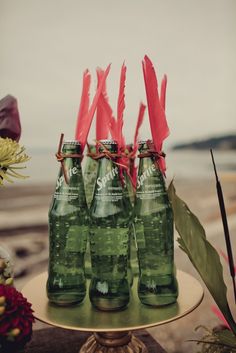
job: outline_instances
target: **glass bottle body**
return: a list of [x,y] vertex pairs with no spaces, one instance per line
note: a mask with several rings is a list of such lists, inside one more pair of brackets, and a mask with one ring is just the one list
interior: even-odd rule
[[[118,166],[109,158],[104,157],[98,160],[98,170],[93,199],[90,209],[90,244],[92,271],[92,276],[89,293],[92,304],[98,309],[106,311],[118,310],[123,308],[129,303],[129,286],[127,276],[127,266],[129,247],[129,229],[130,215],[125,208],[122,186],[120,179]],[[117,144],[105,144],[106,149],[108,149],[112,152],[117,152]]]
[[[49,213],[49,262],[47,288],[47,293],[49,300],[59,305],[67,305],[75,303],[80,303],[84,299],[86,292],[85,269],[84,259],[88,235],[88,213],[85,195],[80,158],[74,157],[64,159],[65,168],[69,182],[67,184],[64,177],[62,167],[59,173],[53,198]],[[80,144],[72,143],[64,143],[63,148],[63,153],[68,154],[80,153]]]
[[144,304],[155,306],[163,306],[175,302],[178,295],[178,287],[175,275],[174,258],[173,218],[173,214],[166,190],[163,176],[157,165],[153,157],[145,157],[140,159],[139,169],[137,181],[137,187],[134,211],[134,219],[135,233],[138,250],[139,272],[138,294],[141,301]]

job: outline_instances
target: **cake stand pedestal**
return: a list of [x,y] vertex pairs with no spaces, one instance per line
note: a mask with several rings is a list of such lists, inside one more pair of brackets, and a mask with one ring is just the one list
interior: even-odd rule
[[174,304],[159,308],[151,307],[141,304],[137,295],[137,279],[135,278],[131,293],[130,303],[126,309],[116,312],[104,312],[94,309],[91,304],[87,293],[84,303],[78,305],[74,305],[66,307],[60,307],[49,303],[46,293],[47,272],[43,273],[35,277],[26,284],[22,291],[23,295],[31,302],[35,317],[41,321],[51,325],[72,330],[85,331],[93,332],[81,349],[79,353],[147,353],[148,351],[144,343],[132,334],[133,330],[143,329],[164,324],[178,319],[192,312],[201,302],[203,298],[203,290],[199,282],[187,273],[181,271],[177,271],[177,278],[179,286],[179,294],[178,301]]

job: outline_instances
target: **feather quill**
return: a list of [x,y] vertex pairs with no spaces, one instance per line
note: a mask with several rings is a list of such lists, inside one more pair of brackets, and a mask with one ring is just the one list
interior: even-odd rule
[[121,68],[120,78],[119,95],[118,93],[117,109],[117,140],[119,147],[120,148],[125,147],[125,142],[124,138],[122,134],[123,122],[123,115],[125,107],[125,91],[126,71],[126,67],[124,63],[123,64]]
[[[108,103],[108,99],[106,91],[106,84],[104,84],[102,92],[98,100],[97,106],[96,117],[96,141],[106,139],[108,138],[109,124],[109,118],[102,102],[102,96]],[[97,71],[97,88],[98,88],[104,74],[103,70],[98,68]]]
[[160,99],[161,105],[165,112],[166,102],[166,91],[167,81],[167,77],[165,74],[164,76],[161,83],[161,92]]
[[[109,73],[111,64],[109,65],[105,71],[97,90],[92,103],[87,113],[85,113],[85,114],[80,121],[77,125],[76,136],[76,140],[80,141],[81,145],[82,153],[85,147],[92,120],[97,106],[98,100],[102,92],[105,82],[106,79]],[[83,102],[80,103],[83,104]]]
[[[169,129],[167,123],[164,109],[160,101],[158,91],[158,84],[154,68],[152,63],[150,59],[145,55],[143,62],[142,61],[146,93],[150,123],[153,141],[156,149],[159,153],[161,151],[163,142],[165,138],[169,135]],[[165,79],[163,85],[162,101],[165,105],[165,95],[166,83]]]

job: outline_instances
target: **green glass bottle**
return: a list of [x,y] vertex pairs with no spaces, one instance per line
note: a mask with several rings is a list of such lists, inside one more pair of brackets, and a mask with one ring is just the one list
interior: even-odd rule
[[[91,202],[93,197],[94,186],[96,181],[97,171],[98,162],[89,156],[87,156],[85,162],[85,164],[83,174],[85,190],[86,198],[88,207],[90,207]],[[89,145],[89,150],[88,152],[92,153],[96,153],[96,146],[94,145]]]
[[161,306],[173,303],[176,301],[178,294],[178,287],[175,275],[174,256],[173,214],[166,190],[163,176],[155,160],[155,157],[147,153],[148,149],[146,141],[139,143],[140,159],[137,181],[137,186],[134,210],[134,219],[135,233],[138,250],[139,272],[138,295],[142,303],[153,306]]
[[66,182],[62,166],[57,180],[53,198],[49,212],[49,262],[47,288],[47,294],[50,301],[60,305],[68,305],[74,303],[80,303],[84,299],[86,292],[86,288],[84,258],[88,234],[88,226],[89,220],[83,181],[81,165],[81,157],[79,157],[81,150],[79,142],[75,141],[63,143],[62,152],[64,156],[64,169],[68,179],[68,184]]
[[[138,274],[137,251],[135,246],[134,237],[134,230],[132,222],[133,205],[134,205],[135,190],[132,184],[132,182],[130,178],[126,172],[126,170],[124,170],[124,196],[127,204],[127,208],[131,214],[131,225],[129,234],[130,242],[130,251],[128,259],[128,279],[131,287],[133,283],[133,278]],[[132,156],[133,148],[133,144],[128,144],[125,149],[125,153],[127,160],[128,158],[127,164],[129,169],[129,174],[132,178],[132,176],[134,172],[135,163],[135,159],[133,155]]]
[[[88,154],[95,154],[96,152],[96,146],[89,143],[88,147],[83,170],[83,176],[85,191],[88,208],[90,207],[92,201],[95,183],[97,174],[98,162],[92,158],[93,157]],[[91,277],[91,265],[90,250],[90,246],[88,241],[85,257],[85,272],[86,278],[90,279]]]
[[125,207],[122,186],[120,179],[118,166],[115,163],[115,155],[117,152],[117,143],[109,140],[102,140],[99,152],[109,151],[110,157],[104,156],[98,160],[98,172],[94,190],[94,194],[90,209],[90,242],[92,273],[92,277],[89,291],[91,303],[98,309],[106,311],[118,310],[124,308],[129,302],[129,286],[127,276],[127,263],[129,248],[129,228],[130,216]]

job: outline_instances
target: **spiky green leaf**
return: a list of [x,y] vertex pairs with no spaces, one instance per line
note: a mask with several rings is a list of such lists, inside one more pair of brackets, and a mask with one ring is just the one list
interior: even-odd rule
[[168,190],[168,194],[172,205],[176,229],[180,237],[178,241],[182,250],[187,254],[190,260],[201,277],[219,308],[230,326],[234,334],[236,335],[236,324],[232,316],[227,299],[227,289],[223,277],[223,272],[222,267],[218,253],[216,251],[206,238],[205,230],[196,216],[191,212],[186,203],[177,196],[173,182],[170,183]]

